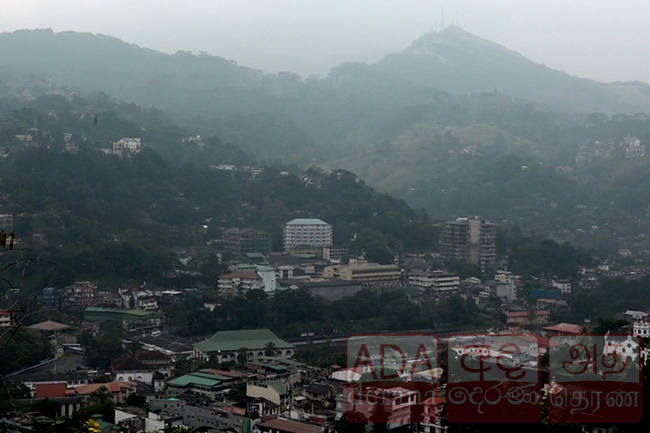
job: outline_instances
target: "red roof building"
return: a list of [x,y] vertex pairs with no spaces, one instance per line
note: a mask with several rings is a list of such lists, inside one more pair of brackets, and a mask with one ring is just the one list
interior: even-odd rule
[[549,326],[542,328],[548,337],[561,335],[566,336],[574,336],[578,335],[582,333],[582,327],[581,325],[566,323],[560,323],[555,325]]
[[258,425],[259,430],[263,433],[321,433],[321,427],[314,425],[279,418],[275,418],[259,424]]
[[67,386],[65,382],[58,382],[56,383],[37,383],[35,386],[35,398],[49,398],[49,399],[66,397]]

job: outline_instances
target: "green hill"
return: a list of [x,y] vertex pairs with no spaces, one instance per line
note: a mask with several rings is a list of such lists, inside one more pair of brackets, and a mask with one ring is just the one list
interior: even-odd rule
[[[90,111],[75,120],[69,117],[66,131],[104,145],[123,136],[139,136],[177,168],[188,162],[203,165],[231,160],[239,165],[283,163],[348,170],[357,174],[372,186],[396,196],[442,220],[474,212],[498,221],[505,220],[560,237],[588,241],[632,236],[644,223],[633,215],[644,206],[620,203],[644,203],[645,176],[625,167],[614,181],[607,174],[608,160],[595,143],[616,147],[627,136],[637,136],[646,144],[650,138],[650,118],[636,111],[648,111],[650,97],[649,86],[638,83],[605,84],[570,76],[535,63],[506,48],[451,27],[444,31],[425,35],[403,50],[373,64],[347,63],[338,66],[324,79],[304,79],[292,73],[266,74],[218,57],[181,52],[169,55],[131,45],[107,36],[43,30],[0,34],[0,96],[7,97],[7,118],[16,111],[25,122],[0,126],[7,136],[52,122],[46,113],[53,110],[62,118],[85,110],[71,101],[74,93],[99,116],[98,128],[93,127]],[[202,149],[181,138],[196,134],[207,137]],[[62,129],[53,134],[61,144]],[[112,101],[108,93],[129,103]]]
[[[348,245],[356,234],[366,229],[376,230],[395,254],[403,249],[421,251],[435,247],[436,233],[425,215],[412,209],[403,201],[375,191],[351,173],[339,170],[328,173],[313,169],[306,172],[293,166],[256,164],[253,157],[230,144],[223,144],[217,137],[204,137],[200,143],[183,140],[187,133],[156,112],[99,98],[95,104],[92,98],[45,95],[25,104],[0,99],[0,191],[3,197],[0,212],[14,214],[14,228],[20,239],[18,256],[4,257],[3,261],[28,256],[37,263],[57,263],[56,268],[34,273],[38,279],[31,287],[68,284],[74,279],[101,278],[166,284],[163,276],[175,269],[182,269],[174,252],[178,249],[212,250],[209,245],[230,227],[254,227],[271,233],[276,252],[280,249],[283,223],[298,217],[317,217],[333,224],[336,244]],[[141,137],[142,151],[122,158],[111,153],[111,142],[123,137]],[[160,132],[176,130],[176,135]],[[27,134],[31,141],[21,140]]]

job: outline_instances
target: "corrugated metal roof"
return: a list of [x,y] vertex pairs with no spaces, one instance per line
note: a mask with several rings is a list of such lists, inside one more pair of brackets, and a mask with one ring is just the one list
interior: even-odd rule
[[179,387],[185,387],[189,385],[198,385],[210,387],[214,387],[220,385],[222,381],[215,379],[211,379],[204,377],[198,376],[194,374],[186,374],[188,375],[181,376],[172,380],[168,381],[168,385]]
[[250,350],[264,350],[268,343],[273,343],[276,349],[293,349],[293,345],[277,337],[274,333],[267,329],[254,329],[250,330],[219,331],[208,339],[194,345],[197,349],[207,353],[219,351],[228,352],[235,352],[242,348]]

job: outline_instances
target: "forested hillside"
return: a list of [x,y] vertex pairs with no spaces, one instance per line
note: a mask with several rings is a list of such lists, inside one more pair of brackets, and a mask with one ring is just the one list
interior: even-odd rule
[[[171,56],[134,46],[111,37],[40,30],[0,35],[0,59],[9,59],[0,66],[0,96],[5,96],[4,117],[14,119],[0,127],[0,136],[9,138],[33,128],[49,128],[52,147],[64,147],[64,133],[53,124],[62,120],[74,139],[83,136],[94,149],[125,136],[137,136],[176,168],[189,161],[201,165],[230,163],[240,166],[287,164],[297,173],[310,167],[325,167],[328,171],[344,169],[354,173],[374,188],[405,200],[411,207],[424,209],[434,219],[445,220],[468,214],[476,214],[588,246],[617,248],[621,244],[639,251],[647,249],[646,240],[637,236],[648,228],[644,218],[649,198],[644,180],[648,157],[626,158],[626,146],[637,138],[643,148],[650,140],[650,116],[635,111],[647,108],[648,86],[638,83],[603,84],[567,75],[536,64],[502,46],[475,37],[454,27],[442,32],[427,34],[405,49],[374,64],[346,63],[332,69],[328,77],[304,79],[293,73],[266,74],[217,57],[180,52]],[[201,143],[185,139],[201,135]]]
[[[425,213],[410,209],[405,202],[375,191],[352,173],[338,170],[330,173],[312,169],[306,172],[290,166],[256,164],[253,157],[212,137],[200,142],[182,142],[180,130],[161,116],[151,119],[152,112],[138,107],[115,105],[103,111],[84,98],[72,103],[60,96],[46,96],[23,106],[15,101],[1,102],[2,148],[4,158],[0,159],[0,190],[3,196],[0,212],[14,214],[14,227],[20,238],[20,251],[57,266],[35,274],[40,280],[33,282],[34,287],[69,284],[73,279],[97,277],[162,283],[163,274],[179,266],[174,250],[190,248],[210,249],[209,244],[230,227],[255,227],[273,234],[274,248],[280,250],[282,224],[296,217],[319,217],[334,225],[336,244],[347,245],[357,232],[373,228],[391,251],[430,249],[438,239]],[[120,158],[110,153],[112,140],[141,134],[145,146],[142,152]],[[134,118],[141,118],[159,128],[143,128]],[[16,135],[29,135],[33,140],[27,143],[17,140]],[[81,114],[74,109],[78,104],[86,107],[89,113]],[[177,131],[176,135],[157,135],[157,131]],[[94,113],[98,113],[96,127]]]

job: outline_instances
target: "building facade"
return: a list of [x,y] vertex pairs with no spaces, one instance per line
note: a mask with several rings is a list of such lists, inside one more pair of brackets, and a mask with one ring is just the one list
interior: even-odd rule
[[431,289],[436,292],[450,292],[459,290],[460,286],[460,279],[459,275],[439,270],[434,271],[414,271],[409,274],[409,284],[417,287],[421,287],[425,289]]
[[124,151],[128,151],[131,153],[139,153],[141,150],[141,138],[123,138],[118,141],[112,143],[113,147],[113,154],[122,157]]
[[482,268],[496,262],[496,225],[486,221],[476,216],[469,217],[457,218],[457,220],[445,223],[439,242],[442,250],[443,259],[447,261],[453,261],[455,260],[478,265]]
[[224,250],[232,253],[236,255],[240,255],[250,253],[260,253],[266,255],[270,254],[272,250],[272,242],[271,235],[266,232],[249,228],[246,229],[232,228],[225,231],[223,235]]
[[324,247],[328,247],[332,245],[333,241],[333,230],[331,225],[319,219],[311,218],[299,218],[286,223],[283,229],[283,244],[284,250],[289,250],[295,247],[303,246]]
[[[344,281],[351,281],[359,283],[363,287],[397,287],[401,285],[402,281],[402,272],[401,268],[395,265],[370,264],[340,267],[338,271],[338,278]],[[335,267],[327,267],[325,270],[325,277],[334,272],[330,269]]]

